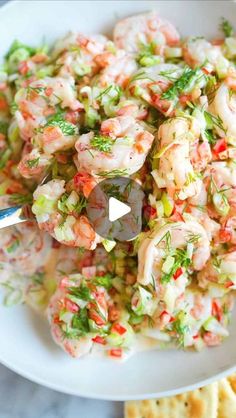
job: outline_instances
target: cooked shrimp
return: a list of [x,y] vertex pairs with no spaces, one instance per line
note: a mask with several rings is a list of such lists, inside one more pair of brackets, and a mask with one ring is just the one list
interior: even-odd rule
[[11,265],[15,273],[19,274],[23,273],[28,276],[34,274],[39,268],[44,266],[50,251],[51,244],[51,240],[50,236],[38,230],[35,226],[35,222],[26,222],[28,223],[19,224],[13,227],[5,228],[3,233],[0,236],[0,244],[1,248],[0,257],[0,262],[9,262]]
[[131,94],[136,97],[141,98],[151,105],[155,107],[163,113],[167,115],[173,111],[173,106],[170,101],[160,99],[163,91],[167,90],[171,83],[169,79],[177,80],[182,74],[183,70],[176,65],[172,64],[165,63],[161,63],[150,67],[143,68],[134,74],[129,85],[129,89]]
[[74,79],[70,78],[54,77],[55,78],[45,77],[46,78],[32,82],[27,88],[23,88],[18,91],[15,97],[15,101],[19,109],[14,113],[19,127],[21,136],[26,140],[30,139],[35,135],[35,130],[47,123],[47,117],[56,113],[56,107],[59,103],[62,109],[68,108],[72,110],[77,110],[82,108],[81,104],[76,98],[76,93],[74,87]]
[[[57,290],[51,299],[48,308],[48,319],[51,326],[51,330],[54,340],[58,344],[73,357],[79,357],[89,352],[96,341],[96,334],[106,330],[108,325],[108,308],[109,296],[103,287],[97,286],[93,283],[92,278],[86,279],[81,274],[74,274],[62,279]],[[78,329],[76,321],[80,321],[80,315],[83,315],[83,326],[88,328],[86,337],[83,336],[83,330]],[[82,291],[86,291],[87,299],[76,297],[76,290],[79,296],[80,286]],[[92,327],[93,323],[96,332]]]
[[[139,266],[138,271],[138,276],[137,280],[142,284],[146,285],[152,282],[153,278],[157,283],[159,282],[164,285],[164,280],[162,283],[163,267],[163,256],[173,253],[174,260],[170,260],[171,263],[177,261],[178,256],[174,251],[178,249],[186,249],[190,245],[192,254],[189,257],[191,260],[193,270],[201,270],[204,266],[210,256],[210,243],[205,230],[197,221],[185,221],[187,222],[169,223],[161,227],[159,226],[149,235],[144,239],[140,246],[138,253]],[[176,270],[180,268],[182,270],[179,275],[175,276],[176,271],[170,269],[170,276],[169,280],[174,278],[173,283],[174,285],[178,277],[185,276],[186,268],[178,264]]]
[[194,119],[180,118],[173,118],[162,124],[159,129],[158,133],[158,137],[160,141],[160,150],[158,154],[160,159],[159,166],[159,170],[154,174],[159,188],[166,187],[168,192],[171,196],[178,196],[179,199],[183,200],[198,193],[201,188],[201,181],[198,175],[194,170],[193,166],[190,159],[190,145],[199,135],[199,128]]
[[[82,215],[76,211],[76,205],[79,205],[80,198],[74,190],[69,195],[66,195],[65,182],[64,180],[53,180],[41,186],[38,186],[34,194],[34,203],[32,207],[32,210],[35,215],[40,229],[48,232],[61,243],[73,247],[83,247],[86,249],[95,249],[97,244],[100,240],[90,224],[86,216]],[[63,195],[66,199],[61,201]]]
[[209,42],[203,38],[189,38],[185,44],[183,49],[183,53],[185,61],[192,67],[197,67],[205,64],[209,70],[209,72],[216,69],[218,64],[219,67],[224,65],[227,69],[229,64],[228,60],[224,56],[220,46],[218,45],[213,45]]
[[58,74],[63,77],[67,77],[71,75],[74,77],[81,77],[87,75],[93,75],[101,68],[100,61],[97,57],[99,57],[103,54],[108,54],[110,49],[112,46],[112,42],[102,35],[97,35],[85,36],[81,34],[69,33],[67,36],[57,42],[52,53],[57,59],[56,64],[59,68]]
[[207,169],[204,174],[204,182],[207,188],[209,196],[212,198],[213,207],[215,210],[214,217],[224,217],[228,216],[231,217],[236,215],[236,196],[235,192],[236,188],[236,171],[234,165],[224,161],[214,162],[208,165]]
[[103,121],[98,136],[93,132],[81,135],[74,146],[78,152],[78,161],[81,168],[91,174],[103,176],[103,173],[109,172],[110,174],[119,172],[125,175],[134,173],[141,168],[150,149],[154,138],[153,134],[149,132],[145,126],[137,122],[132,116],[121,116]]
[[216,255],[210,258],[205,266],[201,272],[199,272],[197,277],[200,286],[206,289],[210,287],[209,282],[216,283],[225,289],[225,291],[229,291],[236,288],[236,283],[235,279],[236,275],[236,251],[232,251],[224,254]]
[[[136,71],[138,67],[136,61],[132,55],[128,53],[123,50],[118,50],[114,55],[110,53],[110,58],[106,66],[104,62],[104,68],[101,72],[98,78],[98,84],[103,87],[109,86],[110,84],[114,83],[119,86],[126,87],[131,75]],[[101,55],[100,60],[104,57]]]
[[25,178],[34,178],[41,179],[44,174],[47,168],[49,167],[52,160],[52,157],[49,155],[38,152],[40,151],[36,148],[29,153],[24,155],[20,162],[18,166],[18,169],[21,175]]
[[221,125],[215,126],[216,131],[221,137],[225,137],[226,141],[231,144],[236,145],[236,95],[230,89],[224,81],[217,90],[213,101],[210,107],[211,112],[221,121]]
[[140,46],[152,43],[164,45],[174,45],[179,42],[180,37],[174,26],[167,20],[162,18],[155,12],[150,12],[150,13],[133,16],[122,20],[116,24],[114,31],[114,41],[117,46],[128,51],[135,52],[139,50]]

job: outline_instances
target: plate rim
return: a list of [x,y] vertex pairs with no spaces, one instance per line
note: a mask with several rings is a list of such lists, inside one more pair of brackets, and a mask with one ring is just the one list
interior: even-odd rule
[[[119,396],[89,393],[88,391],[84,392],[79,390],[70,389],[63,385],[63,383],[58,384],[50,382],[43,378],[31,373],[32,372],[26,370],[19,366],[13,365],[7,360],[0,358],[0,364],[20,376],[43,387],[53,390],[57,392],[78,397],[82,397],[87,399],[91,399],[107,401],[123,401],[121,402],[148,399],[156,399],[178,395],[188,391],[192,391],[222,379],[236,372],[236,364],[233,366],[200,381],[192,384],[183,386],[179,388],[156,392],[152,392],[148,394],[127,395]],[[20,4],[22,0],[8,0],[6,3],[0,4],[0,13],[5,11],[13,7],[17,4]],[[223,3],[236,3],[236,0],[220,0]],[[217,0],[206,0],[206,3],[212,3]],[[200,0],[190,0],[189,2],[196,3]],[[81,2],[88,2],[85,0],[75,0]],[[49,3],[55,1],[51,0],[45,0]],[[178,0],[178,2],[183,2],[187,0]],[[128,1],[130,0],[123,0]]]

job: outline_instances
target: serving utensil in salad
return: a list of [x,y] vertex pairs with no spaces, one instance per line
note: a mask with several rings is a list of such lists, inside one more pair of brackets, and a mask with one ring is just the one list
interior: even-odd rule
[[[31,205],[29,203],[25,204],[17,205],[3,209],[0,210],[0,229],[20,223],[30,220],[34,220],[35,219],[31,209]],[[51,175],[49,172],[42,180],[40,184],[39,185],[43,184],[51,179]]]
[[30,205],[25,205],[21,206],[15,206],[0,210],[0,229],[20,223],[28,220],[33,219],[33,215],[31,211]]

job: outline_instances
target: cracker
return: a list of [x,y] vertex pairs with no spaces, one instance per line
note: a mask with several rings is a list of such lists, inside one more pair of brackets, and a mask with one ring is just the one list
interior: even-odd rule
[[228,380],[224,379],[218,382],[219,399],[218,414],[218,418],[236,418],[236,395],[233,390]]
[[127,402],[125,406],[125,418],[217,418],[218,402],[218,385],[217,382],[203,388],[172,397],[159,399],[160,400],[149,400],[133,402]]
[[229,382],[235,394],[236,392],[236,373],[232,374],[231,376],[227,377],[227,379]]

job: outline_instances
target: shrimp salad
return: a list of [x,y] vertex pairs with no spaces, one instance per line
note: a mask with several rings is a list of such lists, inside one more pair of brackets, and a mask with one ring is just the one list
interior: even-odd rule
[[[218,39],[208,40],[203,37],[182,38],[174,25],[154,12],[125,18],[116,24],[111,40],[100,34],[70,33],[50,47],[43,45],[33,47],[15,40],[6,54],[0,72],[0,208],[28,204],[36,218],[0,232],[0,280],[5,306],[24,302],[47,317],[53,339],[69,356],[80,357],[89,353],[99,354],[122,360],[139,350],[172,347],[200,350],[206,346],[217,346],[229,335],[228,326],[233,305],[236,286],[236,37],[230,23],[223,19],[220,25],[222,33]],[[132,240],[123,243],[102,238],[96,233],[87,216],[86,207],[90,193],[100,181],[118,176],[129,177],[142,186],[142,232]]]

